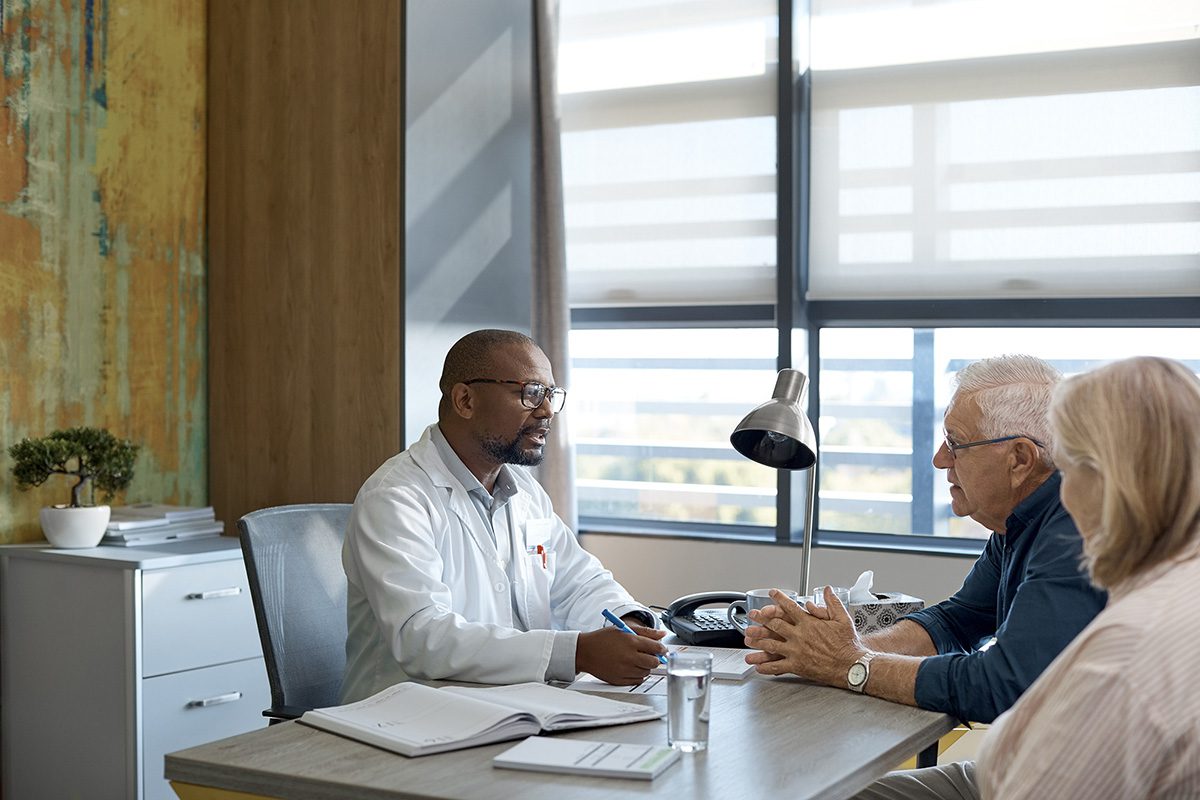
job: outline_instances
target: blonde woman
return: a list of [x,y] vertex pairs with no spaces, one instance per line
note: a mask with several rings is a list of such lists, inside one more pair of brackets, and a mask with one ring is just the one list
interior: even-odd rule
[[975,776],[984,798],[1200,798],[1200,622],[1194,605],[1200,585],[1200,380],[1179,362],[1158,358],[1137,358],[1118,362],[1063,382],[1051,405],[1051,423],[1056,435],[1055,460],[1062,472],[1061,497],[1084,539],[1084,559],[1093,583],[1110,591],[1107,608],[1072,642],[1010,711],[998,719],[984,744]]

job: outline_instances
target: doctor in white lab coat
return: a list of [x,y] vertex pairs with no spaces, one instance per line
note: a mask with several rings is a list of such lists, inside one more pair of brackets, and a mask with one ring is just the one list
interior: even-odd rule
[[[615,684],[634,684],[644,679],[664,651],[652,613],[632,599],[554,513],[548,496],[523,467],[539,464],[550,423],[566,394],[555,389],[548,359],[528,337],[511,331],[478,331],[461,339],[446,356],[438,423],[429,427],[415,445],[384,463],[359,490],[346,533],[343,562],[348,581],[347,667],[342,690],[343,703],[358,700],[406,679],[446,679],[490,683],[572,679],[578,671],[586,671]],[[631,636],[605,624],[603,608],[623,618],[639,635]]]

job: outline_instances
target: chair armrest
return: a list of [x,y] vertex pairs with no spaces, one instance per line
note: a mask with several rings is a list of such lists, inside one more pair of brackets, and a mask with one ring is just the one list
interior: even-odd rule
[[292,706],[274,706],[262,712],[262,716],[266,717],[273,722],[298,719],[304,713],[312,709],[304,707]]

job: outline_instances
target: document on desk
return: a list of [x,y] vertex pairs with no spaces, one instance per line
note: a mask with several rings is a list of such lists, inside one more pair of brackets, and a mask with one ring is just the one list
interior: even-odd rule
[[[712,654],[712,675],[713,679],[738,680],[743,680],[755,670],[754,666],[745,662],[745,656],[754,650],[739,648],[729,648],[693,645],[683,645],[667,644],[667,648],[671,652],[687,651],[692,652],[704,652]],[[652,670],[652,675],[666,675],[666,666],[660,666]]]
[[618,686],[607,683],[587,673],[580,673],[578,679],[564,688],[579,691],[602,692],[624,694],[667,695],[667,685],[666,676],[652,674],[640,684],[633,686]]
[[628,744],[533,736],[493,758],[494,766],[501,768],[650,780],[680,759],[680,752],[664,745]]
[[652,707],[574,693],[539,683],[530,683],[480,688],[456,687],[435,688],[414,683],[399,683],[359,702],[304,712],[299,722],[411,757],[528,736],[539,732],[622,724],[660,718],[663,714]]

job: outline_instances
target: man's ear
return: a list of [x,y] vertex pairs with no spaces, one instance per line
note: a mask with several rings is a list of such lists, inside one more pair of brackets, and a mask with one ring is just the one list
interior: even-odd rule
[[1013,485],[1018,485],[1026,480],[1030,475],[1036,471],[1040,463],[1040,453],[1038,447],[1028,440],[1023,438],[1014,440],[1009,457],[1010,468]]
[[460,417],[464,419],[469,419],[473,417],[475,410],[475,403],[473,393],[468,385],[462,383],[458,383],[453,386],[449,394],[450,404],[454,412]]

